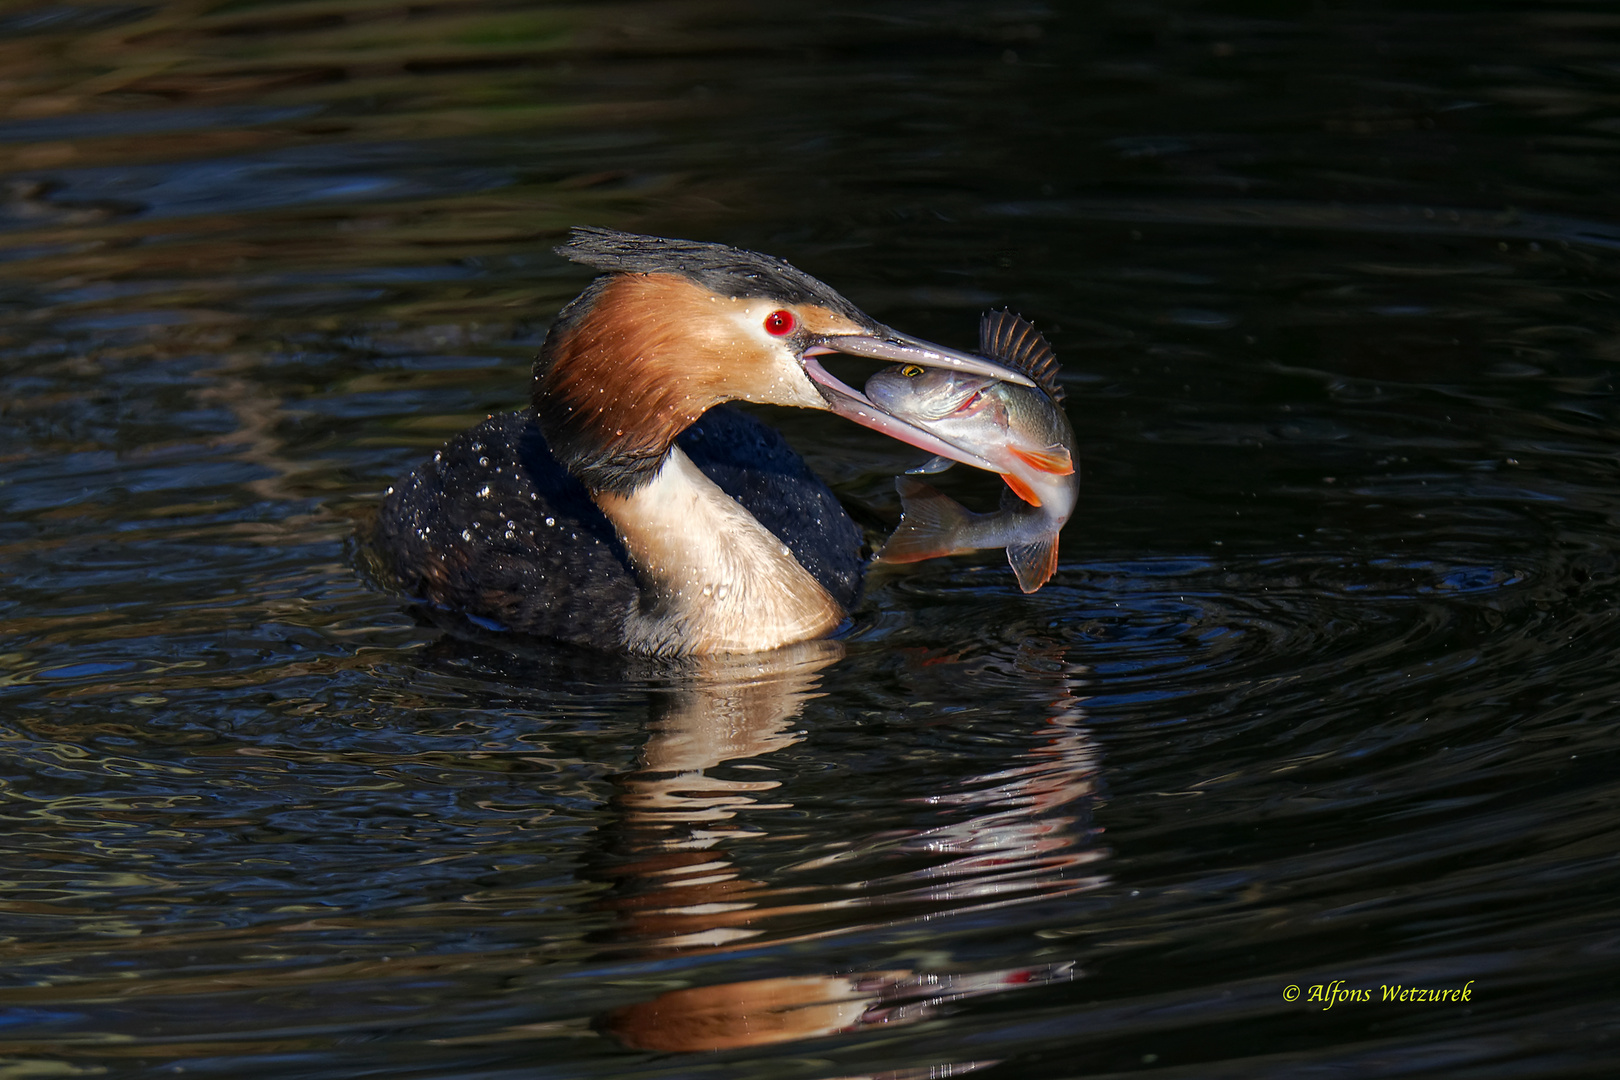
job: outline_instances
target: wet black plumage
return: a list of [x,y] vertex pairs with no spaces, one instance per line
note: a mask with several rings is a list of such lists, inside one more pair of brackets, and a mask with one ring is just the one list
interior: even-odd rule
[[[379,513],[375,544],[402,589],[417,599],[516,631],[597,648],[621,648],[624,614],[642,598],[635,574],[613,529],[583,486],[554,459],[530,412],[500,414],[450,440],[445,448],[391,488]],[[795,557],[847,611],[859,599],[862,535],[832,493],[775,430],[739,410],[721,406],[711,410],[677,438],[677,444],[707,476],[789,546]]]

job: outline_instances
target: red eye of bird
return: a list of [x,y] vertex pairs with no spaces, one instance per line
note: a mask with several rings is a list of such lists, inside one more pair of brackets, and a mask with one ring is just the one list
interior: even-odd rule
[[792,332],[796,325],[796,320],[793,314],[786,310],[775,310],[765,318],[764,325],[767,332],[774,336],[783,336]]

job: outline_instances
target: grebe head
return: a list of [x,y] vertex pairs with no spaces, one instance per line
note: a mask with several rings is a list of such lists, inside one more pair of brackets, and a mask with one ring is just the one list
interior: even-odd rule
[[935,436],[887,413],[827,371],[816,357],[835,353],[963,371],[1031,386],[1027,376],[982,357],[941,347],[900,333],[867,316],[830,287],[779,259],[723,245],[645,236],[597,228],[577,228],[557,253],[605,272],[558,314],[535,364],[534,405],[541,426],[557,458],[592,490],[626,493],[650,479],[676,436],[715,404],[735,400],[829,410],[938,454]]

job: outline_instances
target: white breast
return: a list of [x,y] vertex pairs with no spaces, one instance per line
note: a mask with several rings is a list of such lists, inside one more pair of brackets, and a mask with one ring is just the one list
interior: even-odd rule
[[633,651],[660,655],[764,651],[832,632],[846,615],[842,608],[793,556],[786,545],[709,479],[677,448],[672,447],[655,478],[626,496],[598,493],[594,498],[616,528],[644,587],[642,601],[625,617],[625,645]]

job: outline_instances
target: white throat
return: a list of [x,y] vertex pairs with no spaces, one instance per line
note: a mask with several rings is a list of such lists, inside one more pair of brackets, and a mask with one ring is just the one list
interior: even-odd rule
[[644,597],[627,615],[623,636],[632,651],[662,655],[761,651],[822,636],[833,630],[846,615],[841,607],[776,536],[702,473],[679,448],[672,447],[654,479],[626,496],[599,492],[593,497],[615,527],[644,586]]

